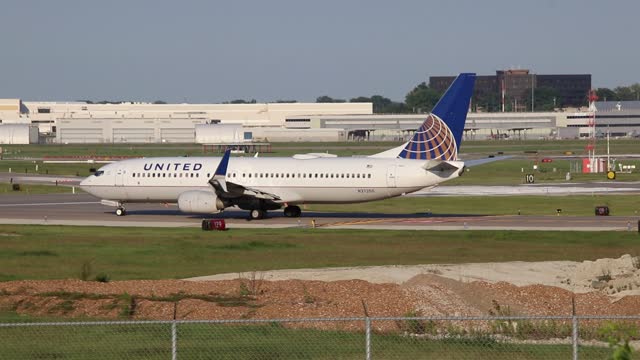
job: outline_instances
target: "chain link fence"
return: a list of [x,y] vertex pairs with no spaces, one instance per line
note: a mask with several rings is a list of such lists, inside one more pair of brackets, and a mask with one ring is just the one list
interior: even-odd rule
[[614,352],[633,351],[634,341],[639,339],[640,316],[625,316],[609,317],[587,316],[518,317],[493,316],[489,317],[428,317],[307,319],[167,321],[130,321],[0,323],[0,359],[446,359],[609,359]]

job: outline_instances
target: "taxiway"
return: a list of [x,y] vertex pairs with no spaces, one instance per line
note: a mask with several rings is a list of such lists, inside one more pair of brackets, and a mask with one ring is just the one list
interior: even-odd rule
[[303,211],[303,216],[299,218],[286,218],[281,211],[270,212],[267,219],[256,221],[248,221],[247,211],[229,209],[220,214],[212,215],[203,214],[197,215],[181,213],[175,206],[155,204],[127,204],[127,216],[115,217],[113,208],[102,205],[96,198],[86,194],[47,194],[45,195],[9,195],[0,197],[0,224],[78,225],[93,226],[175,227],[200,227],[203,218],[224,218],[229,228],[290,228],[377,229],[414,230],[550,230],[573,231],[637,231],[638,218],[631,216],[615,216],[599,217],[597,223],[592,216],[520,216],[458,215],[419,213],[396,214],[348,213]]

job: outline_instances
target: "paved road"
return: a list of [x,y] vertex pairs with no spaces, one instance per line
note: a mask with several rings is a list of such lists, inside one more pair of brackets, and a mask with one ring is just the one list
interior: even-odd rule
[[304,212],[301,218],[284,218],[282,211],[270,212],[269,218],[258,221],[248,221],[248,212],[232,209],[216,215],[203,215],[183,214],[174,206],[165,206],[158,204],[131,204],[127,206],[128,216],[116,217],[111,207],[101,205],[98,200],[87,194],[47,194],[45,195],[14,195],[0,196],[0,224],[49,224],[72,225],[173,227],[199,227],[203,218],[224,218],[230,228],[282,228],[311,227],[313,222],[319,228],[423,230],[479,230],[509,229],[518,230],[637,231],[638,217],[615,216],[595,218],[591,216],[516,216],[454,215],[436,215],[415,213],[407,214],[328,213],[322,212]]

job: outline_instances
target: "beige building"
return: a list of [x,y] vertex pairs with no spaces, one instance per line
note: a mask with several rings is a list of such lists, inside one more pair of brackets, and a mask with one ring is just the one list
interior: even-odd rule
[[[0,99],[0,124],[21,124],[39,127],[40,142],[59,143],[189,143],[202,142],[196,140],[196,126],[211,124],[242,126],[243,142],[245,133],[251,133],[251,141],[260,142],[308,141],[387,140],[396,141],[407,139],[424,120],[425,114],[373,114],[372,103],[280,103],[240,104],[160,104],[138,103],[103,104],[44,102],[23,102],[19,99]],[[534,112],[469,113],[465,130],[465,139],[514,138],[521,139],[566,138],[584,137],[588,132],[589,115],[583,108],[564,112]],[[640,106],[630,102],[613,105],[599,102],[596,122],[600,132],[609,130],[616,136],[637,136],[640,132]]]
[[[310,116],[349,115],[369,115],[373,113],[371,103],[270,103],[248,104],[160,104],[138,103],[102,104],[43,102],[23,102],[18,99],[0,99],[0,123],[20,123],[37,125],[40,131],[49,142],[64,143],[165,143],[169,142],[188,143],[195,142],[195,125],[215,123],[241,125],[245,127],[258,129],[257,133],[270,133],[281,138],[287,139],[286,125],[287,119],[306,118]],[[305,131],[298,129],[292,136],[297,139],[306,137],[306,132],[312,137],[318,131]],[[330,130],[333,135],[338,140],[336,131]]]

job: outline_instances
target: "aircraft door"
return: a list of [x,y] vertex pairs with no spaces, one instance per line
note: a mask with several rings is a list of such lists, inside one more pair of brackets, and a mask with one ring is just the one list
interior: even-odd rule
[[387,178],[386,176],[387,182],[387,186],[390,187],[396,187],[396,165],[392,165],[387,168]]
[[115,186],[123,186],[124,184],[124,178],[125,170],[120,168],[116,170],[115,179]]

